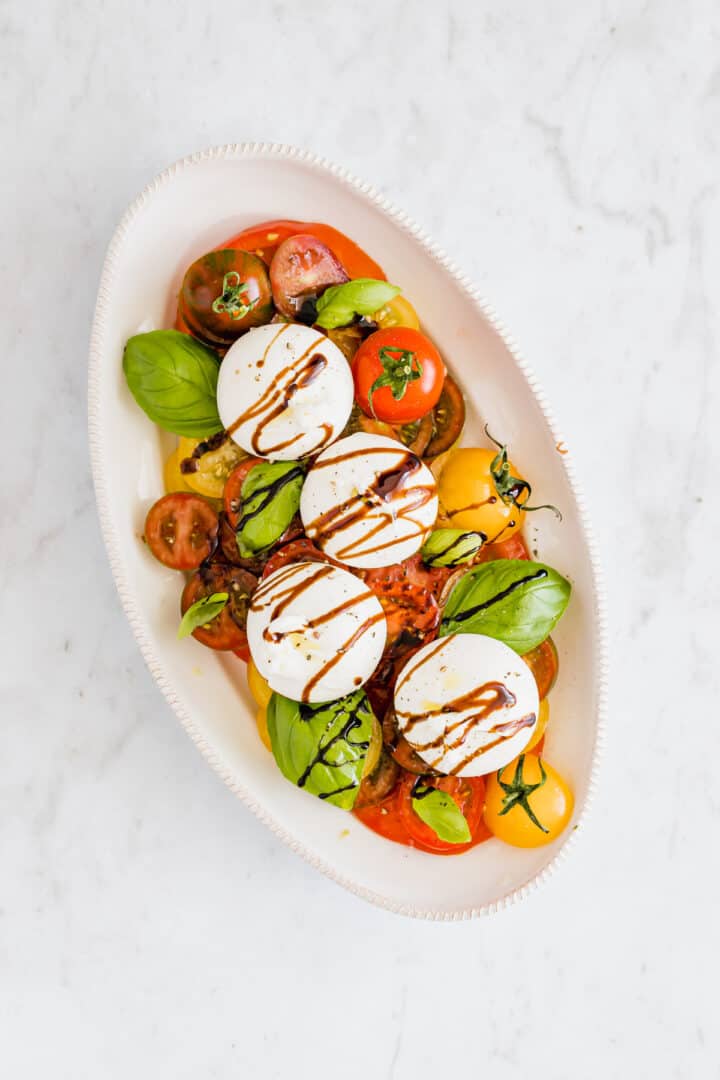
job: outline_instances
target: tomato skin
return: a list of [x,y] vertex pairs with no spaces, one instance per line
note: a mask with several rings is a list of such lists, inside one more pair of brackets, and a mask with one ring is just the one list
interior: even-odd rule
[[525,753],[532,751],[542,756],[541,752],[543,744],[550,713],[548,699],[544,698],[540,703],[537,723],[530,740],[525,748]]
[[551,638],[547,639],[529,653],[521,657],[533,673],[537,684],[540,700],[545,699],[556,682],[559,665],[557,650]]
[[273,256],[279,244],[289,237],[306,230],[302,222],[286,219],[279,219],[258,224],[242,231],[225,242],[220,248],[245,250],[260,258],[269,266]]
[[245,627],[250,598],[257,584],[257,578],[245,570],[219,563],[199,569],[188,581],[181,597],[181,608],[183,615],[190,606],[206,596],[221,592],[228,592],[229,599],[225,607],[208,625],[197,627],[193,632],[193,637],[202,644],[212,649],[222,651],[233,651],[244,660],[244,651],[247,647],[247,637]]
[[530,560],[530,554],[523,536],[518,531],[508,538],[498,543],[486,545],[482,550],[480,561],[484,562],[499,559],[519,559]]
[[[359,348],[352,363],[356,400],[366,416],[391,423],[407,423],[421,419],[434,407],[441,395],[446,372],[444,363],[432,342],[418,330],[403,327],[377,331],[370,335]],[[401,397],[396,399],[390,386],[381,386],[373,391],[373,386],[379,378],[389,371],[388,363],[401,357],[404,350],[413,354],[412,364],[420,364],[423,373],[407,382]]]
[[163,496],[151,507],[146,518],[144,530],[145,539],[152,553],[163,565],[178,571],[189,571],[195,569],[215,551],[219,523],[217,514],[206,500],[197,495],[184,492],[177,492]]
[[305,225],[303,231],[316,237],[327,245],[341,263],[350,278],[359,278],[366,277],[378,280],[386,280],[386,276],[380,265],[371,258],[358,244],[341,232],[330,225],[315,222]]
[[180,314],[193,335],[213,346],[227,346],[249,329],[269,322],[273,314],[272,297],[267,269],[262,261],[252,254],[239,249],[222,249],[208,253],[195,261],[186,271],[180,294]]
[[314,236],[309,234],[299,234],[284,241],[277,249],[270,265],[270,279],[275,306],[284,316],[297,319],[305,299],[318,297],[328,286],[345,283],[349,280],[347,272],[332,251]]
[[262,574],[263,579],[286,565],[305,561],[330,563],[347,569],[320,550],[309,539],[303,538],[291,541],[279,549],[268,559]]
[[[481,533],[492,544],[508,539],[523,527],[524,512],[511,501],[503,499],[498,493],[491,470],[498,453],[494,450],[474,447],[457,449],[450,454],[440,473],[438,481],[438,494],[445,513],[454,528],[468,529]],[[510,462],[512,474],[518,476]]]
[[423,778],[422,783],[447,793],[457,802],[467,821],[472,840],[465,844],[453,844],[443,840],[435,834],[433,830],[419,818],[412,806],[412,792],[418,780],[418,776],[408,775],[403,778],[398,791],[400,814],[413,846],[438,854],[457,854],[468,850],[489,836],[489,832],[483,821],[483,812],[485,801],[485,783],[482,777],[472,778],[444,776]]
[[223,505],[227,519],[233,530],[237,528],[240,520],[241,490],[246,478],[254,466],[262,463],[262,459],[255,457],[249,457],[242,461],[230,472],[225,483],[223,494]]
[[280,219],[259,224],[244,230],[220,246],[226,248],[238,248],[251,252],[269,265],[278,247],[285,240],[300,233],[313,235],[331,250],[351,278],[367,277],[386,281],[385,271],[350,238],[332,226],[322,223],[311,223],[285,219]]
[[434,430],[423,456],[427,458],[435,458],[451,449],[460,437],[465,423],[466,409],[463,394],[455,380],[447,373],[441,393],[433,411],[433,420]]
[[[513,846],[528,848],[543,846],[555,840],[566,827],[572,815],[574,801],[569,786],[556,770],[536,753],[525,753],[497,773],[487,777],[487,792],[484,816],[485,824],[496,837]],[[501,784],[512,784],[515,779],[519,764],[521,768],[521,781],[528,785],[542,784],[527,795],[527,803],[542,828],[535,824],[522,805],[516,804],[506,813],[502,813],[506,794]],[[545,772],[545,779],[542,783],[543,768]]]
[[246,643],[238,648],[232,650],[237,657],[246,663],[246,664],[250,662],[251,657],[248,644]]

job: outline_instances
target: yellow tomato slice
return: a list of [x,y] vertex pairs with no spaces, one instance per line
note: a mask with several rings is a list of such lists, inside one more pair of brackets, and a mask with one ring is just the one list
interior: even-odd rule
[[[183,474],[183,478],[190,490],[209,498],[222,499],[226,479],[235,466],[248,456],[239,446],[230,439],[226,439],[217,449],[208,451],[197,459],[198,469],[191,473]],[[177,450],[181,460],[192,457],[193,452],[201,440],[181,436]]]
[[250,691],[257,705],[266,709],[273,692],[268,683],[260,673],[251,658],[247,664],[247,680]]
[[259,737],[268,750],[272,753],[272,747],[268,729],[267,718],[267,710],[264,706],[257,709],[256,717],[256,721]]
[[549,720],[549,700],[545,697],[540,703],[536,727],[525,749],[526,752],[531,751],[540,741],[543,737]]
[[169,494],[177,492],[188,492],[192,490],[186,483],[184,474],[180,471],[180,463],[182,459],[179,447],[169,455],[164,464],[163,476],[165,492]]
[[420,330],[420,325],[418,316],[413,306],[404,296],[396,296],[370,317],[372,321],[376,322],[379,328],[384,329],[396,327],[406,327]]

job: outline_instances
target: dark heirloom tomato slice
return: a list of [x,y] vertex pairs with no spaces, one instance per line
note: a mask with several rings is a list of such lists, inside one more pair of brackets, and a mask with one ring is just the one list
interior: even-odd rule
[[177,492],[163,496],[151,508],[145,521],[144,537],[153,555],[166,566],[174,570],[187,571],[196,569],[214,550],[217,542],[218,524],[218,515],[206,500],[195,494]]
[[281,547],[270,556],[263,571],[262,577],[265,578],[276,571],[289,564],[304,562],[322,562],[342,566],[315,546],[310,540],[303,538],[292,540]]
[[180,295],[180,313],[193,333],[213,344],[228,345],[250,328],[267,323],[272,317],[273,311],[268,272],[262,260],[240,249],[223,249],[206,254],[191,265],[186,272]]
[[207,624],[194,629],[193,635],[199,642],[214,650],[241,650],[246,646],[247,640],[245,629],[250,598],[257,584],[257,578],[246,570],[214,562],[210,567],[202,567],[187,582],[181,598],[181,608],[183,615],[191,605],[203,598],[216,593],[227,592],[229,597],[228,602],[218,615]]
[[453,844],[443,840],[416,814],[412,804],[413,790],[419,779],[416,775],[408,775],[403,778],[397,794],[400,816],[410,838],[411,845],[436,854],[458,854],[464,852],[491,835],[483,820],[485,797],[485,783],[482,777],[473,778],[444,776],[436,777],[423,777],[420,783],[445,792],[455,800],[465,816],[471,835],[470,842],[463,844]]
[[435,457],[450,449],[460,436],[464,426],[466,413],[464,399],[461,391],[457,384],[450,375],[446,374],[442,391],[433,411],[434,433],[424,452],[424,457],[430,458]]
[[393,708],[388,708],[384,715],[383,724],[383,737],[385,745],[398,765],[407,771],[416,775],[427,774],[434,772],[400,733]]
[[557,677],[559,665],[557,650],[551,638],[547,639],[529,653],[521,657],[525,662],[532,672],[537,684],[540,701],[547,696],[554,685]]
[[316,298],[329,286],[349,281],[348,275],[336,256],[327,246],[312,235],[301,234],[289,238],[279,245],[270,265],[270,278],[275,305],[282,314],[292,318],[297,317],[305,298]]
[[400,774],[399,767],[387,751],[383,750],[378,763],[372,773],[362,779],[356,798],[354,809],[360,809],[380,803],[392,793],[398,781]]
[[251,469],[256,465],[262,463],[262,459],[255,457],[250,457],[241,462],[231,471],[226,480],[223,495],[224,509],[229,523],[232,529],[236,529],[240,520],[241,494],[242,487]]

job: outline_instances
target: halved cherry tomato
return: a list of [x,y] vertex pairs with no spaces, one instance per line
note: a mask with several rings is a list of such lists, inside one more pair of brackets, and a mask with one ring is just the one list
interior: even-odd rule
[[273,314],[272,298],[268,273],[264,263],[254,255],[239,249],[224,249],[211,252],[196,260],[186,271],[180,295],[180,313],[193,334],[210,345],[226,347],[249,329],[269,322]]
[[537,723],[530,740],[525,748],[525,754],[533,750],[539,754],[541,743],[543,742],[545,733],[549,719],[549,701],[545,697],[540,703]]
[[403,652],[433,639],[440,620],[440,610],[433,592],[424,584],[425,578],[415,559],[411,559],[399,564],[359,572],[361,576],[377,596],[385,612],[387,623],[387,636],[386,651]]
[[464,426],[466,413],[464,398],[459,386],[450,375],[446,374],[441,394],[433,410],[432,416],[433,424],[433,434],[424,452],[424,456],[428,458],[435,458],[441,454],[447,452],[459,439]]
[[255,255],[269,265],[276,250],[280,243],[289,237],[307,231],[303,223],[298,221],[284,219],[265,222],[249,228],[235,235],[222,245],[221,248],[232,249],[242,249]]
[[195,494],[177,492],[162,497],[151,507],[145,522],[144,533],[145,539],[153,555],[166,566],[174,570],[185,571],[196,569],[215,549],[218,531],[218,515],[206,500]]
[[225,482],[223,494],[223,503],[228,522],[232,528],[236,529],[240,521],[241,494],[243,485],[249,473],[255,465],[262,463],[262,459],[255,457],[248,457],[236,466],[230,473]]
[[492,543],[507,539],[522,528],[524,516],[521,504],[527,496],[527,486],[511,463],[506,462],[516,484],[505,494],[498,478],[498,454],[496,450],[474,447],[458,449],[450,455],[441,472],[438,482],[438,494],[444,510],[453,527],[479,532]]
[[542,643],[529,653],[525,654],[522,658],[534,675],[538,688],[539,696],[541,700],[545,698],[553,687],[557,677],[559,664],[557,650],[551,638],[547,638]]
[[216,593],[227,592],[229,599],[224,608],[207,624],[194,629],[193,635],[198,641],[210,648],[217,650],[238,651],[247,646],[246,625],[251,596],[257,584],[257,578],[245,570],[219,563],[215,563],[197,571],[187,582],[181,598],[181,609],[183,614],[198,600]]
[[[491,835],[482,820],[485,801],[485,783],[482,777],[473,778],[444,776],[419,778],[413,775],[403,777],[398,793],[400,813],[412,845],[428,851],[440,854],[457,854],[469,849]],[[413,790],[418,783],[435,788],[448,794],[455,800],[466,819],[471,835],[470,843],[454,844],[441,839],[416,813],[412,804]]]
[[324,243],[332,251],[344,268],[350,278],[372,278],[378,280],[386,280],[386,275],[382,269],[357,243],[335,228],[326,224],[314,222],[305,225],[303,231],[316,237]]
[[346,283],[349,279],[348,274],[334,253],[313,235],[301,234],[291,237],[281,243],[274,255],[270,267],[270,279],[275,305],[280,312],[290,318],[297,318],[305,301],[317,298],[330,285]]
[[571,817],[574,803],[572,794],[564,779],[538,755],[524,753],[497,773],[488,778],[484,819],[487,826],[496,837],[514,846],[526,848],[542,846],[555,840],[565,828]]
[[247,454],[231,439],[227,437],[219,439],[201,440],[185,437],[180,437],[178,451],[181,462],[188,462],[190,466],[195,466],[192,472],[186,465],[183,474],[185,482],[190,489],[209,498],[222,499],[226,481],[234,468],[247,458]]
[[390,423],[401,424],[418,420],[430,412],[440,397],[445,377],[445,366],[433,343],[419,331],[408,327],[377,331],[369,336],[359,348],[352,363],[356,400],[365,414]]
[[403,295],[397,295],[369,317],[381,329],[388,329],[398,327],[404,327],[419,330],[420,326],[418,315],[412,304]]
[[305,561],[331,563],[338,566],[343,565],[338,563],[316,547],[310,540],[304,538],[291,541],[276,551],[268,560],[262,574],[263,579],[286,565]]

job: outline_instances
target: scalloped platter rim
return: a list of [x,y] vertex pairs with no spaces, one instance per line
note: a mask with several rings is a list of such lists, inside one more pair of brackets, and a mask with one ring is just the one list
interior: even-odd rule
[[[546,880],[572,847],[594,790],[604,730],[606,668],[604,598],[595,548],[572,463],[538,383],[488,304],[424,232],[373,189],[324,159],[286,145],[247,143],[216,147],[184,158],[157,176],[130,205],[111,240],[101,277],[91,339],[89,369],[89,440],[99,519],[119,597],[145,660],[159,687],[191,739],[228,786],[272,831],[316,868],[356,894],[387,909],[416,917],[444,920],[485,915],[522,898]],[[136,331],[171,324],[173,302],[186,264],[243,226],[280,217],[327,221],[359,241],[414,303],[427,330],[462,383],[469,405],[468,442],[481,440],[484,421],[509,444],[516,463],[530,476],[538,496],[561,506],[565,518],[559,525],[551,515],[537,515],[525,532],[532,548],[574,582],[572,602],[554,635],[560,656],[560,677],[552,695],[546,755],[570,780],[577,798],[572,826],[553,845],[525,852],[492,840],[454,859],[433,857],[381,839],[350,815],[311,798],[285,782],[258,738],[241,662],[177,639],[179,578],[153,561],[140,540],[146,508],[162,493],[162,460],[172,443],[136,407],[123,381],[120,360],[125,339]]]

